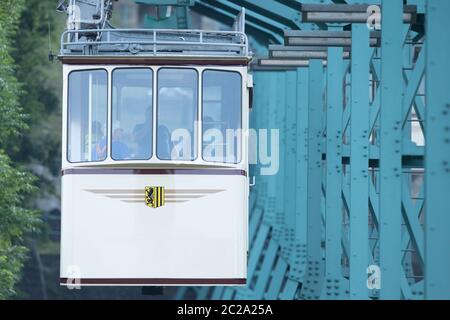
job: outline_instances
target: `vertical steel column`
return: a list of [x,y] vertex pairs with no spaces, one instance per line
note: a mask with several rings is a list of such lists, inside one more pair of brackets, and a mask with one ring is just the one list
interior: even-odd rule
[[285,74],[284,90],[280,90],[284,93],[284,104],[279,106],[281,118],[283,124],[281,132],[282,134],[282,142],[285,147],[283,162],[279,163],[282,170],[282,174],[279,182],[283,184],[283,188],[279,191],[284,195],[278,200],[283,202],[280,212],[281,216],[280,223],[282,226],[282,232],[279,243],[280,249],[277,253],[277,257],[276,261],[272,267],[270,282],[266,290],[264,298],[271,300],[277,299],[285,277],[287,269],[292,257],[292,250],[294,242],[295,210],[295,146],[295,129],[296,124],[295,120],[296,114],[296,73],[293,71],[286,71]]
[[367,24],[352,24],[352,44],[351,53],[352,57],[351,66],[351,121],[350,125],[351,131],[351,158],[350,173],[351,177],[350,190],[350,299],[368,299],[367,277],[368,257],[369,244],[368,241],[368,219],[369,177],[368,173],[369,147],[369,65],[370,58],[369,37],[369,30]]
[[403,21],[403,0],[383,0],[381,64],[381,98],[380,121],[380,199],[379,227],[381,282],[380,299],[401,299],[400,279],[402,264],[401,239],[401,228],[402,220],[401,216],[402,204],[402,130],[403,80],[402,76]]
[[324,73],[322,60],[311,60],[309,68],[309,79],[308,134],[308,164],[307,187],[307,243],[308,259],[307,272],[302,290],[302,296],[307,299],[320,299],[321,283],[323,275],[322,250],[321,246],[322,236],[321,199],[322,192],[321,188],[322,180],[322,153],[321,146],[322,138],[324,105],[323,98],[323,83]]
[[276,92],[277,96],[277,104],[273,114],[275,117],[275,123],[274,128],[279,130],[280,135],[279,151],[280,155],[279,160],[280,165],[276,177],[276,194],[275,217],[273,234],[273,238],[279,243],[283,243],[284,219],[286,214],[285,209],[285,189],[284,191],[285,183],[285,170],[286,148],[287,137],[286,136],[286,119],[285,115],[286,103],[286,86],[287,72],[283,71],[278,73],[277,86]]
[[[267,103],[266,127],[268,130],[268,135],[270,135],[270,129],[274,129],[278,128],[275,117],[275,114],[277,106],[277,84],[279,81],[279,76],[280,72],[268,72],[270,78],[269,83],[271,84],[267,88],[267,95],[268,105]],[[276,206],[277,198],[277,188],[276,184],[277,180],[277,176],[267,176],[266,179],[268,187],[268,193],[266,209],[265,208],[264,217],[265,221],[272,226],[275,225],[275,220],[277,205]],[[272,137],[267,137],[268,141],[267,145],[273,148],[270,142]],[[281,153],[281,148],[279,148],[279,152]]]
[[448,78],[450,73],[450,38],[443,28],[448,24],[448,16],[450,12],[450,1],[434,0],[428,0],[427,7],[427,20],[426,30],[427,34],[426,59],[426,93],[427,97],[426,110],[426,153],[425,194],[426,201],[425,206],[425,298],[430,299],[450,299],[450,201],[449,197],[450,187],[450,94]]
[[297,160],[296,175],[296,197],[297,201],[296,210],[296,222],[295,226],[296,234],[297,251],[296,260],[293,271],[294,276],[297,281],[302,282],[304,278],[304,274],[306,269],[307,253],[307,185],[308,159],[308,111],[309,91],[308,68],[298,68],[297,73],[297,127],[296,146],[297,152],[296,156]]
[[[274,176],[260,176],[256,178],[258,184],[262,183],[262,191],[258,191],[257,206],[261,208],[263,217],[257,225],[250,225],[251,228],[250,233],[257,233],[252,237],[253,241],[251,244],[247,269],[247,274],[248,284],[246,288],[241,288],[236,296],[237,299],[256,299],[254,292],[255,286],[252,280],[256,277],[260,263],[261,257],[264,257],[263,253],[265,245],[270,233],[270,224],[274,210],[272,206],[275,202],[271,201],[275,195]],[[261,74],[255,87],[255,94],[260,97],[260,104],[254,107],[259,108],[258,125],[255,129],[270,129],[273,125],[274,119],[268,115],[273,113],[276,107],[276,93],[277,73],[272,72],[260,71]],[[262,133],[258,136],[259,147],[265,143],[270,148],[270,138]],[[260,162],[258,169],[262,166]],[[269,139],[265,141],[262,139]]]
[[322,296],[327,299],[338,299],[340,295],[342,272],[341,264],[342,252],[341,248],[342,218],[343,213],[342,204],[342,131],[343,99],[343,48],[331,47],[328,50],[327,81],[327,113],[326,164],[326,264],[325,268],[326,272],[326,282],[324,286],[325,295]]
[[[283,218],[283,206],[278,203],[279,201],[283,202],[284,197],[283,193],[284,181],[283,183],[284,173],[281,169],[275,176],[266,177],[270,179],[269,186],[270,186],[269,193],[270,198],[269,207],[269,212],[270,217],[267,221],[271,227],[271,235],[269,239],[261,239],[264,241],[262,249],[267,245],[263,259],[258,258],[257,263],[261,262],[255,285],[253,289],[253,294],[252,298],[259,300],[264,298],[265,290],[269,282],[279,248],[278,241],[281,234],[282,222],[280,225],[280,217]],[[285,72],[275,72],[270,74],[272,78],[275,82],[271,83],[270,106],[268,110],[269,118],[269,128],[283,128],[285,101],[285,84],[286,76]],[[283,165],[283,156],[284,150],[282,145],[280,145],[280,164]]]
[[285,216],[285,239],[283,255],[285,255],[288,261],[292,261],[293,246],[295,242],[295,215],[297,202],[296,197],[295,183],[296,175],[296,148],[297,110],[296,106],[297,96],[297,90],[296,85],[297,79],[297,75],[296,71],[287,71],[286,76],[286,110],[285,114],[286,126],[285,134],[286,138],[286,153],[284,175]]

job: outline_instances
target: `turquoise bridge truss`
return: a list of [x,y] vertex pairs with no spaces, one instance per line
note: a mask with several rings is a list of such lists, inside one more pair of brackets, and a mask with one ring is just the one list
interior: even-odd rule
[[[255,56],[255,62],[252,66],[255,86],[254,107],[251,113],[251,127],[257,129],[280,129],[280,164],[278,173],[273,176],[260,176],[261,165],[252,165],[250,176],[255,176],[256,185],[252,187],[250,200],[248,283],[246,287],[187,287],[178,289],[176,298],[220,299],[450,299],[450,81],[450,40],[447,29],[450,1],[435,0],[399,0],[365,1],[358,1],[230,0],[141,0],[137,3],[166,6],[172,5],[178,8],[172,22],[175,27],[188,27],[187,11],[191,10],[230,25],[242,7],[246,7],[246,26]],[[371,24],[381,24],[381,30],[369,30]]]

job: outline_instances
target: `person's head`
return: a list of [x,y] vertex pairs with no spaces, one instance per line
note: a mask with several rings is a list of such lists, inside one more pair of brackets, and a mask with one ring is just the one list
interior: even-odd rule
[[124,131],[121,127],[119,122],[115,122],[113,126],[113,128],[112,139],[117,141],[118,139],[119,141],[122,136]]
[[92,124],[92,131],[93,135],[99,136],[103,136],[103,131],[101,123],[98,121],[93,121]]
[[122,136],[124,131],[122,130],[124,129],[118,128],[113,131],[113,135],[112,139],[117,141],[121,139]]

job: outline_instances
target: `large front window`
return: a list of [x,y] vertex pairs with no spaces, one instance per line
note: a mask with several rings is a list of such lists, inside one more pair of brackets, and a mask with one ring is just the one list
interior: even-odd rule
[[152,152],[153,105],[152,82],[153,82],[152,69],[117,69],[113,71],[112,81],[113,87],[112,111],[111,150],[111,157],[115,160],[147,160],[151,158]]
[[107,139],[107,89],[108,75],[105,70],[89,70],[87,71],[76,71],[71,73],[69,77],[68,116],[68,149],[67,147],[68,159],[71,162],[91,162],[102,161],[106,159],[108,146]]
[[196,144],[197,129],[196,128],[198,117],[198,75],[196,70],[192,69],[185,69],[163,68],[158,71],[158,91],[157,146],[157,157],[162,160],[195,160],[197,151]]
[[108,159],[114,161],[191,161],[238,164],[242,159],[242,78],[239,72],[226,70],[206,69],[200,74],[196,68],[176,68],[162,67],[155,70],[149,67],[119,67],[109,71],[99,69],[72,71],[68,76],[67,145],[67,160],[72,163],[99,162]]
[[203,126],[203,160],[212,162],[233,163],[240,163],[241,155],[242,115],[241,102],[242,98],[241,77],[239,73],[235,72],[224,71],[206,70],[203,74],[203,100],[202,98],[203,112],[202,118]]

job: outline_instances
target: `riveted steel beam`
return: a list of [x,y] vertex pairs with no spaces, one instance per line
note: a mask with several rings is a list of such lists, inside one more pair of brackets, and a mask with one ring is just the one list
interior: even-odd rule
[[[196,0],[195,6],[191,9],[201,14],[204,14],[221,22],[225,24],[232,25],[235,20],[236,14],[227,11],[223,9],[200,0]],[[264,38],[275,43],[281,43],[283,38],[277,33],[247,19],[246,23],[247,33],[252,34],[257,38]]]
[[342,88],[344,73],[343,48],[330,47],[328,51],[327,86],[326,96],[327,94],[326,138],[326,179],[325,216],[326,220],[325,241],[325,253],[326,261],[325,265],[326,277],[322,294],[322,297],[326,299],[336,299],[343,298],[342,291],[342,251],[341,243],[342,235],[342,177],[343,173],[342,156],[342,129],[343,103],[343,92]]
[[[285,41],[285,45],[290,46],[324,46],[328,47],[332,46],[339,47],[350,47],[352,44],[352,31],[295,31],[289,30],[284,32]],[[370,33],[370,43],[369,41],[371,47],[379,47],[380,45],[381,33],[376,31]]]
[[[310,60],[302,59],[297,60],[275,59],[258,59],[258,66],[261,67],[267,67],[286,68],[307,67],[310,65]],[[327,62],[326,61],[322,61],[323,65],[325,66]]]
[[309,70],[306,68],[297,68],[297,80],[296,84],[297,88],[297,124],[296,155],[297,159],[296,174],[296,220],[295,224],[297,249],[296,259],[292,269],[291,276],[299,282],[303,282],[306,270],[307,250],[307,197],[308,147],[307,135],[308,129],[308,112],[309,90]]
[[380,265],[382,274],[381,299],[400,299],[401,295],[400,282],[402,256],[401,252],[402,196],[402,122],[403,87],[402,82],[403,51],[402,0],[383,0],[383,7],[387,10],[382,17],[383,28],[382,33],[381,67],[380,150],[380,214],[379,218],[380,256]]
[[[288,28],[287,26],[277,21],[255,12],[248,8],[246,8],[246,20],[252,22],[281,36],[284,29]],[[203,4],[206,3],[216,8],[230,13],[235,16],[240,12],[242,7],[228,0],[201,0]]]
[[[325,46],[294,46],[274,45],[269,45],[268,49],[271,51],[313,51],[324,52],[328,52],[329,47]],[[350,48],[348,47],[343,47],[343,51],[346,52],[350,52]]]
[[[295,59],[299,60],[304,59],[328,59],[328,52],[326,51],[312,50],[314,51],[300,50],[269,50],[269,58],[274,59]],[[350,52],[342,52],[343,59],[350,59]]]
[[193,6],[196,0],[136,0],[134,1],[138,4],[155,5],[162,6]]
[[308,154],[307,191],[307,267],[305,279],[301,292],[303,299],[319,299],[321,294],[324,271],[324,265],[322,257],[322,210],[321,206],[322,196],[322,166],[320,145],[322,140],[323,132],[323,118],[324,100],[323,102],[324,77],[323,60],[312,59],[309,68],[308,121]]
[[[374,14],[380,14],[382,9],[380,5],[362,4],[357,4],[353,5],[345,4],[301,4],[302,17],[303,17],[302,21],[312,23],[367,23]],[[416,19],[417,10],[416,6],[408,5],[404,7],[403,19],[404,23],[415,23]]]
[[229,1],[253,11],[268,18],[269,18],[278,23],[283,24],[288,28],[293,29],[300,29],[301,24],[300,21],[300,12],[276,1],[270,0],[260,0],[256,1],[248,0],[229,0]]
[[425,298],[430,299],[450,299],[450,231],[450,203],[449,199],[450,181],[450,92],[448,84],[448,77],[450,73],[450,36],[442,37],[443,26],[447,25],[450,8],[450,1],[434,0],[427,0],[427,17],[426,32],[427,36],[426,55],[426,141],[425,196],[426,200],[425,207]]
[[351,157],[350,172],[350,233],[350,299],[368,299],[367,276],[367,270],[369,263],[368,217],[369,209],[368,203],[369,193],[369,172],[368,168],[369,152],[369,97],[368,93],[369,79],[369,68],[371,53],[369,46],[369,30],[365,24],[354,24],[352,35],[351,88],[351,113],[350,130],[351,148],[350,153]]

